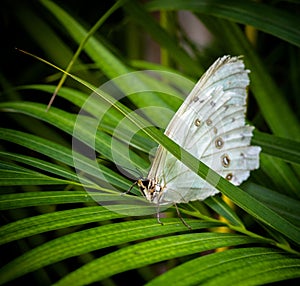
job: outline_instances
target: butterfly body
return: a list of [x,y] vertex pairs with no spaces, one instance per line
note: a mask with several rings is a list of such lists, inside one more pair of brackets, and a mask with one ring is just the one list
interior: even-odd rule
[[152,202],[153,203],[158,203],[160,202],[160,198],[163,193],[163,188],[158,181],[157,178],[154,178],[150,179],[140,179],[136,182],[139,188],[143,194],[144,194],[148,201]]
[[[261,150],[259,146],[250,146],[253,128],[245,124],[247,89],[249,82],[248,72],[245,68],[243,62],[239,57],[224,56],[215,62],[200,79],[174,116],[165,130],[165,134],[180,146],[236,186],[240,184],[249,177],[250,171],[259,168],[259,154]],[[216,188],[208,183],[193,172],[179,160],[161,146],[159,146],[146,179],[136,181],[139,187],[149,201],[158,205],[167,204],[185,203],[196,200],[203,200],[219,192]]]

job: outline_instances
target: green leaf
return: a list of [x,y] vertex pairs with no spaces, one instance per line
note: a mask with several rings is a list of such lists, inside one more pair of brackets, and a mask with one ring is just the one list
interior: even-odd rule
[[[49,192],[45,191],[43,192],[35,192],[21,193],[1,195],[0,198],[0,210],[13,209],[34,206],[52,205],[59,204],[87,203],[103,202],[107,201],[111,201],[114,196],[116,202],[120,195],[120,194],[107,194],[103,192],[93,193],[93,198],[85,191],[61,191]],[[124,206],[122,207],[133,209],[137,208],[133,206]]]
[[55,175],[57,175],[69,180],[76,182],[78,181],[78,179],[75,173],[65,168],[49,162],[32,157],[18,154],[14,153],[2,152],[0,150],[0,157],[7,159],[9,159],[13,161],[23,163],[35,168],[37,168],[43,171],[49,172]]
[[268,174],[275,186],[277,190],[281,193],[286,194],[292,197],[296,198],[300,198],[299,187],[299,181],[295,174],[295,173],[291,167],[283,161],[272,156],[261,154],[261,170]]
[[287,162],[298,164],[300,164],[300,146],[299,142],[283,138],[273,135],[261,132],[257,130],[254,130],[254,136],[252,140],[253,144],[261,146],[263,149],[263,153],[266,154],[277,157]]
[[[27,273],[34,271],[45,266],[64,259],[107,247],[158,235],[163,235],[180,231],[185,231],[188,229],[177,219],[168,219],[163,227],[154,219],[147,220],[141,220],[112,224],[81,231],[64,236],[45,243],[30,251],[20,256],[3,267],[0,271],[0,284],[9,281]],[[205,228],[218,225],[218,224],[188,220],[187,222],[195,229]],[[239,244],[244,243],[257,242],[257,240],[240,236],[235,239],[227,238],[233,244]],[[218,240],[221,245],[225,244],[226,237]],[[189,238],[195,241],[196,238]],[[200,242],[198,248],[201,249]]]
[[189,261],[180,265],[161,275],[146,284],[148,286],[154,286],[170,284],[178,286],[197,285],[228,285],[229,280],[231,285],[262,285],[273,282],[300,277],[300,259],[292,256],[280,251],[268,248],[254,247],[249,248],[233,249],[200,257]]
[[300,228],[300,201],[287,196],[271,190],[265,187],[248,182],[243,185],[243,189],[254,197],[261,202],[265,204],[273,210]]
[[[0,196],[0,210],[14,209],[19,208],[34,206],[51,205],[59,204],[78,203],[88,203],[95,202],[93,198],[88,195],[86,191],[70,191],[72,192],[64,191],[45,191],[41,192],[32,192],[24,193],[6,194]],[[99,196],[99,202],[102,198],[103,194],[98,194],[93,196]]]
[[222,198],[217,196],[213,196],[206,199],[204,202],[218,214],[226,219],[231,224],[244,228],[244,224],[243,223],[234,211],[234,210],[230,208]]
[[130,1],[123,7],[130,16],[132,20],[136,22],[140,25],[164,48],[171,52],[169,54],[175,61],[181,65],[187,74],[195,74],[199,75],[203,73],[204,69],[190,56],[188,54],[178,43],[176,39],[175,39],[157,23],[149,13],[147,13],[143,6],[136,1]]
[[[111,137],[105,133],[95,129],[99,122],[96,119],[85,116],[72,114],[57,108],[52,107],[50,111],[46,112],[42,104],[31,102],[8,102],[0,104],[0,109],[11,112],[19,112],[42,120],[56,127],[78,139],[89,146],[96,149],[99,152],[113,161],[111,146]],[[125,155],[129,147],[119,142],[114,142],[116,145],[114,149],[114,156],[121,158],[125,165],[126,162],[136,165],[137,168],[143,166],[145,167],[145,161],[143,160],[132,151],[130,162],[128,162],[129,158]],[[76,124],[81,119],[87,124]],[[90,145],[95,141],[95,146]],[[74,128],[76,125],[76,132],[74,132]]]
[[0,186],[4,186],[33,185],[52,185],[59,184],[63,185],[73,183],[69,181],[41,174],[41,173],[33,171],[29,169],[18,167],[14,165],[8,163],[6,164],[2,163],[0,167]]
[[[127,73],[132,70],[125,65],[124,65],[120,59],[118,58],[102,44],[93,37],[90,37],[84,48],[85,52],[91,57],[98,66],[109,78],[113,78],[119,75]],[[67,31],[68,33],[79,45],[83,39],[87,36],[88,32],[73,18],[69,14],[54,3],[54,2],[46,0],[39,1],[52,13],[61,24]]]
[[26,4],[20,3],[20,5],[16,5],[18,13],[15,13],[16,16],[21,25],[32,38],[39,47],[47,54],[50,59],[54,61],[58,64],[63,66],[67,65],[68,61],[72,56],[73,52],[71,47],[59,37],[58,33],[49,25],[49,22],[45,21],[39,14],[34,11]]
[[[95,165],[95,161],[88,158],[66,147],[48,140],[42,138],[37,136],[14,130],[0,128],[0,138],[4,140],[18,144],[40,153],[65,164],[71,167],[75,166],[74,165],[74,156],[79,163],[78,166],[80,171],[87,172],[90,176],[99,177],[99,167],[101,167],[101,171],[106,178],[115,185],[120,187],[122,189],[128,189],[131,183],[123,177],[114,172],[108,168],[102,165],[101,166]],[[47,116],[44,111],[41,115]]]
[[[256,243],[260,240],[253,239],[243,236],[232,234],[210,233],[193,233],[166,237],[140,243],[126,247],[106,255],[93,261],[78,269],[54,284],[55,286],[62,285],[86,285],[90,283],[98,281],[116,274],[122,272],[158,262],[170,259],[213,249],[220,247],[238,245],[252,243]],[[110,267],[103,267],[103,265],[110,265]]]
[[[30,236],[49,231],[68,227],[78,225],[94,222],[99,222],[101,221],[124,217],[122,214],[115,212],[110,211],[104,207],[98,206],[92,207],[86,207],[79,209],[73,209],[65,211],[57,211],[52,213],[21,219],[15,222],[10,223],[0,227],[0,244],[4,244]],[[120,211],[125,209],[121,206],[120,206]]]

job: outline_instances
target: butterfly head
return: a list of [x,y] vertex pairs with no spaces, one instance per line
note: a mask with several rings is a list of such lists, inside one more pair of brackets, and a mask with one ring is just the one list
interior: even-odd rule
[[144,195],[147,199],[149,201],[153,203],[159,203],[162,198],[163,190],[164,188],[158,183],[157,179],[139,179],[137,182],[137,184],[140,190]]

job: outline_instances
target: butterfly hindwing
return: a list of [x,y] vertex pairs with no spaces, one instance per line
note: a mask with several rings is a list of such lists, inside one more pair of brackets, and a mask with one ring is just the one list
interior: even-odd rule
[[[165,134],[187,151],[234,184],[238,185],[249,177],[250,170],[258,168],[260,147],[250,145],[253,128],[245,124],[247,87],[249,83],[248,73],[241,58],[225,56],[215,62],[200,79],[174,116],[165,130]],[[216,189],[190,170],[163,147],[159,146],[147,178],[156,178],[164,191],[160,198],[160,203],[177,203],[195,200],[202,200],[217,193]]]

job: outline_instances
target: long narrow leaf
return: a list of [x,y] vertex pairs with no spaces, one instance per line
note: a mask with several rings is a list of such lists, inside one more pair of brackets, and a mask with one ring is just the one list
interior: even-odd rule
[[227,285],[229,280],[231,285],[258,285],[279,281],[285,279],[300,278],[300,259],[279,251],[267,248],[253,247],[230,250],[200,257],[183,264],[169,271],[146,284],[148,286],[155,286],[169,284],[178,286],[182,285]]
[[229,207],[224,201],[222,198],[215,196],[214,197],[210,197],[205,200],[205,204],[206,204],[211,208],[218,214],[226,219],[232,224],[240,227],[244,227],[243,223],[234,211],[234,210]]
[[[42,138],[37,136],[14,130],[0,128],[0,138],[7,141],[12,142],[38,152],[49,157],[65,164],[71,167],[74,167],[74,155],[76,158],[76,160],[80,161],[80,166],[83,168],[79,171],[85,171],[90,175],[95,177],[99,176],[99,168],[95,167],[94,161],[74,151],[73,152],[66,147],[48,140]],[[102,165],[101,167],[101,171],[107,179],[123,189],[127,189],[131,182],[126,182],[125,178],[117,174],[106,167]]]
[[[157,239],[123,248],[93,261],[78,269],[54,284],[55,286],[62,285],[84,285],[104,279],[115,274],[165,260],[213,249],[218,247],[231,246],[258,242],[259,241],[252,238],[231,234],[209,233],[195,233],[193,234],[179,235]],[[110,267],[106,267],[109,263]]]
[[6,165],[2,162],[0,169],[0,186],[9,186],[32,185],[59,185],[72,184],[72,181],[69,181],[53,177],[48,176],[38,172],[32,171],[31,169],[27,169],[22,167],[14,168],[15,166],[8,163]]
[[[103,207],[97,206],[92,207],[86,207],[79,209],[75,209],[64,211],[59,211],[47,214],[22,219],[0,227],[0,244],[4,244],[13,241],[17,240],[40,233],[58,229],[93,222],[98,222],[123,217],[124,215],[116,212],[112,212],[107,209]],[[120,205],[120,210],[124,209]]]
[[[95,203],[95,201],[103,202],[111,200],[114,196],[110,194],[109,196],[103,192],[94,193],[92,197],[85,191],[45,191],[43,192],[35,192],[21,193],[1,195],[0,198],[0,210],[13,209],[32,206],[37,206],[59,204],[82,203]],[[133,215],[137,213],[138,206],[131,205],[127,206],[117,206],[126,210],[126,213],[130,213]],[[115,198],[115,201],[117,201],[121,194],[114,194]],[[114,211],[119,211],[116,207]]]
[[[112,224],[104,226],[70,234],[56,239],[42,245],[26,253],[7,264],[0,270],[0,284],[9,281],[27,273],[34,271],[42,267],[67,258],[72,257],[95,250],[132,241],[154,236],[167,234],[179,231],[184,231],[188,228],[176,219],[170,220],[163,227],[154,220],[149,220],[141,220]],[[188,221],[194,229],[198,229],[210,227],[216,224],[202,222]],[[258,242],[255,239],[239,236],[232,244],[238,243],[243,243]],[[223,240],[220,237],[219,244],[224,244]]]
[[276,188],[280,193],[286,194],[292,197],[296,198],[300,198],[299,187],[299,181],[295,174],[293,170],[288,164],[281,160],[275,157],[267,155],[261,154],[261,169],[268,174]]
[[264,153],[270,155],[280,158],[287,162],[298,164],[300,164],[300,146],[299,142],[287,139],[261,132],[257,130],[254,130],[254,136],[252,140],[253,144],[257,145],[262,146]]
[[244,183],[243,189],[248,193],[255,197],[258,200],[264,203],[272,209],[299,227],[300,227],[300,202],[297,200],[282,194],[252,183]]
[[67,169],[57,165],[58,164],[53,164],[33,157],[22,155],[14,153],[2,152],[0,150],[0,157],[12,160],[16,162],[20,162],[39,169],[43,171],[49,172],[55,175],[57,175],[66,179],[71,180],[76,182],[79,180],[78,179],[75,173]]

